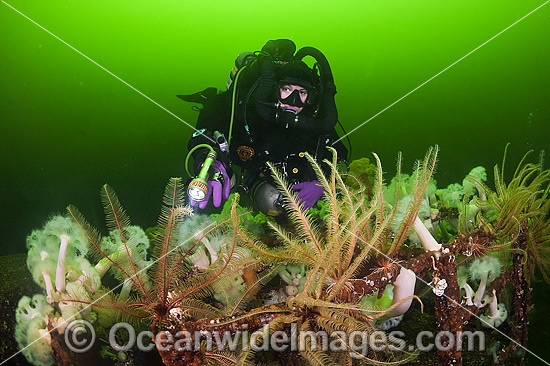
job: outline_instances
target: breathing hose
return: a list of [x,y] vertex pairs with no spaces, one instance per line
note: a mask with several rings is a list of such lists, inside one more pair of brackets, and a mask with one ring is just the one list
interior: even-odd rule
[[234,120],[235,113],[236,95],[237,88],[239,77],[242,71],[247,68],[247,65],[244,65],[243,67],[239,69],[235,77],[235,81],[233,87],[232,99],[231,108],[231,115],[229,128],[228,135],[228,147],[230,146],[231,142],[232,135],[232,131]]
[[330,66],[327,59],[322,52],[317,49],[313,47],[305,46],[307,47],[303,47],[297,51],[294,57],[295,60],[302,60],[304,57],[309,56],[313,57],[316,60],[321,72],[320,73],[320,90],[318,94],[319,96],[317,104],[314,110],[314,115],[317,114],[321,106],[321,102],[325,87],[327,82],[334,84],[334,80]]

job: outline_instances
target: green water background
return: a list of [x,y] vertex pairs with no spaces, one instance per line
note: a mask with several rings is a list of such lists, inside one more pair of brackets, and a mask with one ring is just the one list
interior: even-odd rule
[[[197,113],[174,95],[196,92],[210,85],[223,89],[236,56],[243,51],[259,50],[268,39],[290,38],[299,46],[313,46],[321,50],[330,61],[338,90],[337,103],[341,122],[349,132],[545,2],[528,0],[316,1],[269,2],[251,1],[38,1],[8,0],[11,5],[188,123],[195,124]],[[99,191],[104,182],[110,184],[117,192],[133,223],[145,227],[154,225],[159,211],[164,187],[169,177],[184,175],[185,146],[193,130],[6,5],[0,3],[0,226],[0,253],[25,253],[25,238],[33,228],[39,228],[52,212],[63,212],[68,203],[75,204],[94,225],[104,230]],[[505,143],[510,142],[508,174],[527,150],[550,150],[549,134],[550,118],[550,5],[547,4],[351,134],[354,159],[378,152],[388,180],[394,175],[397,151],[404,152],[403,171],[410,171],[415,159],[422,158],[429,146],[438,144],[441,150],[436,178],[440,187],[459,181],[476,165],[485,165],[492,180],[492,166],[501,162]]]

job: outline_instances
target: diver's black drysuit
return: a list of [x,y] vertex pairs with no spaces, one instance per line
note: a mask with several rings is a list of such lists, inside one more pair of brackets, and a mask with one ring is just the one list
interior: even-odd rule
[[[196,145],[204,143],[212,144],[204,135],[211,137],[215,130],[222,133],[229,139],[231,133],[229,154],[218,153],[218,159],[228,163],[227,166],[236,165],[242,168],[242,179],[240,183],[246,190],[261,181],[271,179],[271,173],[265,162],[270,162],[283,171],[283,176],[291,183],[295,183],[316,180],[315,175],[303,152],[307,152],[319,162],[331,155],[326,148],[339,138],[335,130],[338,116],[334,98],[336,90],[332,79],[325,83],[322,94],[316,98],[322,98],[318,113],[314,116],[313,106],[306,105],[299,114],[281,110],[275,106],[278,100],[279,87],[276,83],[277,69],[282,67],[264,59],[247,66],[228,90],[216,95],[211,103],[207,103],[200,113],[196,127],[200,131],[204,130],[203,134],[194,134],[188,145],[190,150]],[[197,173],[207,153],[206,149],[200,149],[194,153],[195,163],[195,173]],[[335,146],[340,161],[347,158],[347,150],[340,141]],[[235,109],[232,131],[230,131],[232,108]],[[235,85],[237,87],[234,104],[232,102]]]

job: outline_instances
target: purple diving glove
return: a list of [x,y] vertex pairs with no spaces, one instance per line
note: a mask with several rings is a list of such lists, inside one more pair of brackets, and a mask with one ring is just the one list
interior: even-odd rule
[[322,197],[324,193],[324,189],[320,182],[316,180],[312,181],[304,182],[293,185],[292,188],[293,190],[297,191],[297,197],[299,202],[303,205],[304,209],[309,209],[314,206],[317,201]]
[[203,201],[199,202],[189,198],[189,202],[194,208],[198,204],[199,209],[205,209],[211,197],[214,207],[220,207],[222,200],[227,200],[229,197],[231,185],[231,181],[228,174],[224,163],[216,159],[212,166],[212,180],[207,180],[208,187],[208,191]]

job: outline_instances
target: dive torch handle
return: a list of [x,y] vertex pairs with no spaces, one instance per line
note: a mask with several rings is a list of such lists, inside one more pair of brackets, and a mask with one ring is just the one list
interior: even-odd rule
[[215,151],[211,150],[208,154],[197,176],[197,178],[201,179],[205,181],[208,179],[210,169],[215,161],[217,155]]

